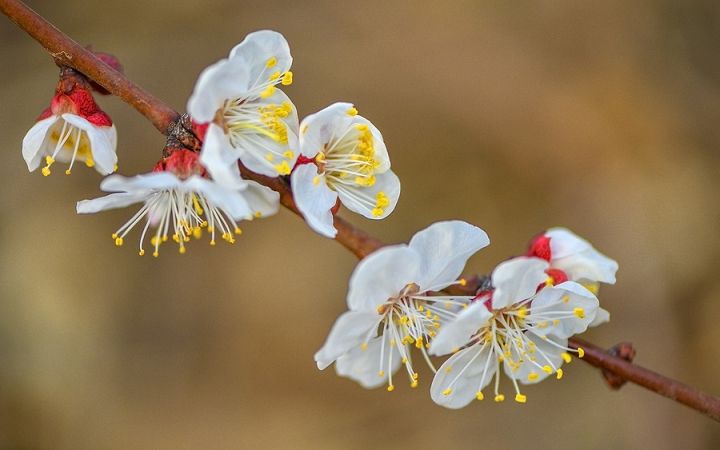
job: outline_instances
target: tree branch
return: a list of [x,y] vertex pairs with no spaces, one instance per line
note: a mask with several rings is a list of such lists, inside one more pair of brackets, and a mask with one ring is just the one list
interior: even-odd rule
[[[74,68],[132,106],[149,120],[164,135],[174,135],[182,123],[180,115],[161,101],[100,60],[90,51],[81,46],[44,19],[19,0],[0,0],[0,10],[48,51],[58,65]],[[626,380],[699,411],[720,422],[720,398],[708,394],[630,362],[635,351],[630,348],[629,355],[612,348],[609,352],[579,338],[572,338],[569,345],[574,348],[582,347],[585,354],[583,361],[602,370],[611,386],[618,389]],[[336,240],[361,259],[384,245],[381,241],[337,216],[334,223],[338,231]],[[300,216],[286,180],[258,175],[241,166],[242,176],[256,181],[278,192],[283,205]],[[188,137],[183,135],[182,144],[199,148],[199,142],[186,144]],[[618,348],[628,350],[627,345]]]

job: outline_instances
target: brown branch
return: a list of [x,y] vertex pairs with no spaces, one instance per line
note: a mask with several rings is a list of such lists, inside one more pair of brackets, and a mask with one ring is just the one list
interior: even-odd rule
[[70,67],[80,72],[129,104],[148,119],[160,132],[165,134],[170,123],[178,119],[178,113],[157,98],[134,83],[98,58],[89,50],[80,45],[55,27],[22,2],[18,0],[0,0],[0,10],[46,49],[58,65]]
[[[18,0],[0,0],[0,10],[48,50],[59,65],[72,67],[98,83],[136,109],[152,122],[154,126],[164,134],[169,135],[190,148],[198,147],[199,142],[188,142],[187,128],[176,112],[162,102],[104,63]],[[626,345],[607,351],[588,342],[574,338],[569,341],[572,348],[582,347],[585,353],[583,361],[602,370],[611,386],[617,388],[626,380],[699,411],[720,422],[720,398],[711,395],[632,363],[633,350]],[[337,216],[334,223],[339,232],[335,239],[361,259],[382,246],[382,242]],[[241,167],[243,176],[256,181],[279,192],[282,205],[299,215],[289,187],[284,179],[261,176]]]

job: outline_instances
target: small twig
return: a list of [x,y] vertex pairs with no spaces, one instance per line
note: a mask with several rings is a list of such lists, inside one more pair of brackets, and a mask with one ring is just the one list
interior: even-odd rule
[[[200,147],[200,143],[188,130],[186,120],[168,106],[107,65],[37,14],[19,0],[0,0],[0,10],[48,50],[59,65],[72,67],[96,82],[132,106],[152,122],[159,131],[192,150]],[[602,370],[611,386],[618,389],[624,381],[629,381],[699,411],[720,422],[720,398],[716,397],[632,363],[631,348],[620,346],[607,351],[588,342],[573,337],[569,345],[574,348],[582,347],[585,352],[583,361]],[[361,259],[384,245],[381,241],[337,216],[334,224],[338,231],[336,240]],[[300,216],[285,178],[269,178],[254,173],[241,166],[242,176],[254,180],[277,191],[284,206]]]
[[89,50],[80,45],[55,27],[22,2],[18,0],[0,0],[0,10],[46,49],[54,59],[59,66],[66,66],[77,70],[132,106],[143,115],[161,132],[165,134],[169,124],[178,119],[178,113],[161,101],[100,60]]

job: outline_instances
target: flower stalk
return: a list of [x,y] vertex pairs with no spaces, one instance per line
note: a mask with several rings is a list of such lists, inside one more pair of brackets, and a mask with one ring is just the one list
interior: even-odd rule
[[[200,143],[188,131],[188,126],[182,126],[180,114],[104,62],[90,51],[73,40],[19,0],[0,0],[0,10],[48,51],[58,65],[75,69],[130,105],[149,120],[160,132],[171,138],[175,135],[180,135],[183,146],[191,149],[200,147]],[[584,354],[583,361],[602,370],[614,387],[619,387],[623,380],[634,383],[651,391],[694,409],[720,422],[720,398],[714,396],[635,364],[612,351],[607,351],[589,342],[573,337],[568,343],[571,348],[583,348]],[[339,217],[334,217],[334,225],[338,232],[335,239],[360,259],[385,245],[381,241]],[[288,182],[280,177],[273,178],[253,173],[240,165],[241,173],[244,178],[256,181],[278,192],[282,205],[299,215]],[[474,292],[478,285],[468,282],[466,286],[452,286],[452,291]]]

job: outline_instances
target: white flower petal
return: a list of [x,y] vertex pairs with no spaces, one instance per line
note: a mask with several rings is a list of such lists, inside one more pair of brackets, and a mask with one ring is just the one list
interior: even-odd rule
[[347,311],[338,317],[331,330],[326,341],[322,347],[314,356],[316,362],[319,369],[322,370],[329,366],[338,358],[352,349],[358,347],[369,339],[377,336],[377,328],[379,323],[380,317],[377,313],[371,312],[365,312]]
[[324,149],[326,144],[335,139],[340,138],[345,131],[350,127],[353,121],[353,116],[348,115],[348,111],[354,106],[351,103],[339,102],[331,105],[320,111],[306,117],[300,124],[300,152],[307,157],[312,158],[316,156],[318,152]]
[[[386,383],[389,375],[395,373],[401,365],[401,358],[397,346],[390,346],[390,337],[383,335],[369,340],[367,348],[363,349],[357,346],[338,358],[336,362],[336,371],[338,375],[350,378],[356,381],[366,388],[375,388]],[[382,371],[383,375],[378,374]]]
[[541,328],[537,326],[532,327],[531,331],[541,336],[550,334],[562,338],[567,338],[575,334],[584,332],[595,317],[599,304],[598,299],[589,291],[578,283],[568,281],[553,287],[543,288],[532,302],[528,321],[534,324],[542,323]]
[[278,72],[282,75],[289,70],[292,64],[292,59],[288,43],[282,34],[269,30],[261,30],[247,35],[245,39],[231,50],[229,58],[234,61],[239,61],[248,68],[251,82],[250,89],[255,89],[260,84],[267,82],[271,74]]
[[429,350],[429,354],[439,356],[448,354],[466,345],[477,332],[481,328],[486,325],[492,314],[481,300],[471,304],[465,309],[460,312],[451,322],[444,324],[432,341]]
[[493,353],[488,346],[475,345],[471,347],[461,350],[450,357],[438,370],[433,380],[430,391],[432,400],[439,405],[452,409],[458,409],[468,405],[476,396],[491,380],[497,368],[497,363],[493,357]]
[[296,205],[310,227],[323,236],[334,238],[337,232],[333,224],[333,216],[330,209],[335,205],[338,194],[327,187],[324,177],[317,174],[317,168],[313,163],[297,166],[291,176],[291,187]]
[[495,289],[493,293],[493,298],[492,303],[493,309],[500,309],[529,298],[535,294],[539,285],[547,280],[547,276],[544,271],[548,268],[548,262],[539,258],[529,257],[516,257],[498,265],[493,272],[492,277],[492,283]]
[[[392,212],[397,204],[399,197],[401,188],[399,179],[392,171],[388,171],[375,175],[376,181],[373,186],[361,186],[351,185],[338,187],[338,196],[345,207],[354,212],[362,215],[367,218],[376,220],[385,218]],[[376,216],[375,209],[378,207],[377,202],[379,194],[385,197],[390,202],[385,206],[379,209],[383,211]],[[362,202],[361,199],[367,199]]]
[[423,267],[418,282],[423,290],[440,290],[453,282],[459,277],[463,270],[468,258],[480,249],[486,247],[489,243],[489,239],[486,233],[481,229],[465,222],[454,220],[434,223],[427,228],[415,234],[408,245],[420,255],[423,262]]
[[[513,347],[511,353],[511,359],[516,362],[522,360],[519,367],[512,367],[507,359],[504,364],[504,370],[506,375],[519,381],[523,384],[535,384],[556,373],[563,363],[562,354],[564,351],[563,347],[567,347],[567,339],[563,339],[554,337],[550,337],[546,340],[529,333],[526,336],[526,348],[533,348],[527,355],[519,355],[516,347]],[[532,342],[532,346],[527,344],[528,341]],[[529,359],[534,357],[534,361]],[[553,342],[558,345],[550,343]]]
[[180,186],[181,182],[176,176],[168,172],[152,172],[131,177],[127,177],[120,175],[111,175],[103,179],[99,187],[104,191],[109,192],[141,192],[155,190],[171,189]]
[[76,208],[77,214],[88,214],[110,209],[122,208],[145,200],[147,197],[147,192],[134,192],[130,193],[115,193],[94,199],[90,200],[84,200],[77,202]]
[[187,108],[188,112],[194,120],[200,123],[206,123],[212,121],[218,111],[224,104],[226,100],[245,96],[252,82],[249,71],[242,61],[231,61],[223,59],[204,69],[196,82],[193,92],[188,101]]
[[616,280],[615,275],[618,269],[618,263],[594,249],[590,243],[564,228],[554,228],[547,231],[546,236],[550,237],[551,261],[552,266],[564,271],[572,281],[588,280],[614,284]]
[[609,322],[610,318],[610,313],[606,310],[600,307],[599,306],[596,312],[595,317],[589,326],[594,327],[600,325],[604,323]]
[[23,139],[22,148],[22,155],[26,162],[29,171],[33,171],[37,169],[41,163],[45,154],[44,150],[49,139],[49,130],[60,118],[54,115],[39,121],[32,126]]
[[211,205],[219,208],[225,212],[232,218],[236,220],[249,219],[253,217],[253,211],[243,195],[243,191],[235,189],[229,189],[214,182],[196,175],[193,175],[182,183],[183,190],[195,192],[202,194]]
[[247,187],[242,193],[250,206],[255,217],[268,217],[277,213],[280,205],[279,200],[279,194],[271,189],[258,183],[250,181]]
[[212,122],[207,129],[206,135],[200,155],[200,161],[214,180],[222,185],[232,188],[243,188],[247,186],[247,182],[242,180],[237,162],[240,156],[241,152],[231,146],[222,128]]
[[[103,175],[107,175],[115,171],[115,167],[117,163],[116,147],[115,146],[117,137],[114,125],[110,127],[98,127],[82,117],[72,114],[67,113],[62,115],[62,119],[68,123],[84,131],[87,135],[93,160],[95,164],[95,169]],[[86,159],[82,155],[78,155],[77,159],[82,160]]]
[[355,269],[350,279],[347,301],[349,308],[353,310],[374,311],[390,298],[396,296],[410,283],[414,283],[418,275],[421,264],[420,256],[413,250],[402,244],[382,248],[374,252],[362,260]]

